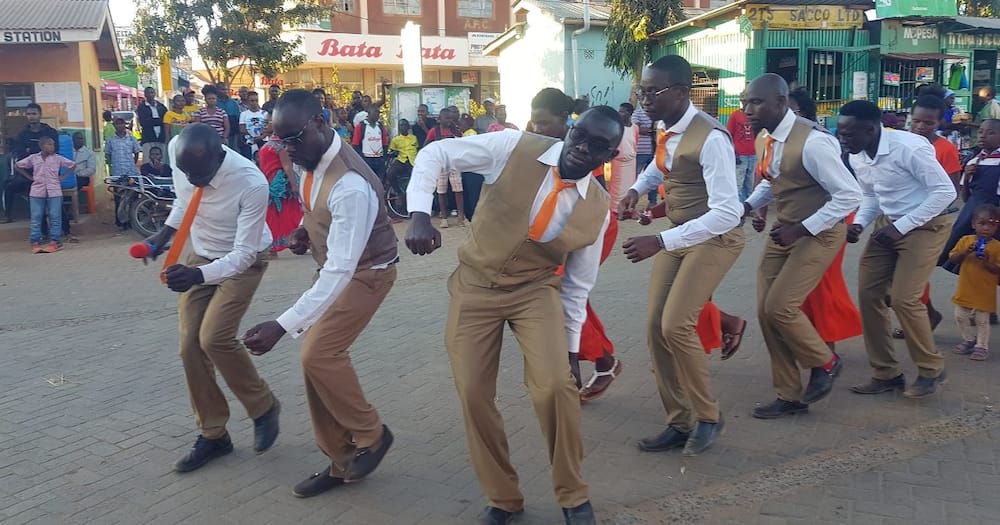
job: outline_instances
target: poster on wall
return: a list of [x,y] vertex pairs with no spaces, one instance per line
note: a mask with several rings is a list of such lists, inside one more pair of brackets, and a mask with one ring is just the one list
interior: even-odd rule
[[39,82],[34,84],[35,90],[35,102],[43,106],[43,114],[56,117],[63,123],[84,123],[84,111],[80,82]]
[[415,122],[417,117],[417,110],[420,103],[420,93],[416,90],[400,90],[396,95],[395,103],[396,103],[398,119],[403,117],[411,122]]
[[462,87],[464,88],[447,88],[447,106],[456,106],[459,110],[460,113],[470,113],[470,106],[469,102],[470,96],[470,89]]
[[886,72],[883,75],[883,85],[890,86],[900,86],[900,76],[898,73]]
[[935,73],[933,67],[919,67],[915,69],[915,80],[918,82],[934,82],[935,78]]
[[957,16],[957,3],[953,0],[876,0],[876,12],[879,19],[899,17],[921,16],[930,17],[948,17]]
[[863,100],[867,99],[868,85],[868,73],[865,71],[853,71],[852,94],[852,98],[855,100]]
[[435,115],[439,114],[441,109],[447,107],[447,93],[446,88],[422,88],[422,95],[423,103],[428,106],[428,114]]

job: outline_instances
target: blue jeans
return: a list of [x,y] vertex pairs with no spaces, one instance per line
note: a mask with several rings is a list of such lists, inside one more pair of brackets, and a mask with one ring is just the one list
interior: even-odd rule
[[736,180],[740,201],[745,202],[753,190],[755,177],[756,155],[738,155],[736,167]]
[[[649,164],[653,160],[654,156],[653,154],[637,154],[636,161],[637,177],[641,175]],[[658,189],[650,190],[647,195],[650,205],[656,204],[658,195]]]
[[63,196],[56,197],[30,197],[30,217],[31,221],[30,230],[30,243],[40,243],[42,239],[42,224],[47,210],[49,220],[51,241],[61,244],[62,228],[62,206]]

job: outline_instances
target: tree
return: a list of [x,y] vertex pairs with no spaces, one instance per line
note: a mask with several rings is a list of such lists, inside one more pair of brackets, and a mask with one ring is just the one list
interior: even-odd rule
[[610,18],[605,29],[607,40],[607,48],[604,65],[618,72],[624,80],[627,75],[632,77],[633,85],[637,85],[643,66],[651,57],[651,44],[648,35],[682,21],[686,18],[681,0],[613,0],[611,4]]
[[332,14],[330,3],[325,0],[297,0],[293,6],[282,0],[147,0],[141,3],[136,0],[135,33],[128,43],[135,49],[138,59],[147,66],[159,63],[164,55],[174,59],[188,56],[188,44],[192,44],[208,68],[208,75],[212,82],[228,82],[246,70],[253,78],[258,74],[273,77],[304,62],[304,56],[297,52],[301,38],[289,38],[283,29],[308,24]]
[[958,0],[958,10],[960,15],[980,17],[1000,17],[1000,0]]

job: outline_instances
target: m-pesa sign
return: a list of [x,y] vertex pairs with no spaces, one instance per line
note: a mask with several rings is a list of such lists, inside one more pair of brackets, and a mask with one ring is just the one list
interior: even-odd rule
[[[307,62],[339,64],[369,64],[402,65],[401,37],[392,35],[367,35],[321,32],[305,32],[301,34]],[[465,67],[469,66],[469,44],[467,39],[459,38],[424,36],[422,40],[423,65]]]

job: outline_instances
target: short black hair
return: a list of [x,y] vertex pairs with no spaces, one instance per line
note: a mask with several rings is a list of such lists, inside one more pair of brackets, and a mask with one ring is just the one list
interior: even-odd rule
[[945,97],[946,88],[940,84],[936,83],[931,84],[927,84],[919,87],[915,93],[919,98],[925,96],[933,96],[943,100]]
[[207,97],[209,95],[213,95],[218,96],[220,91],[214,86],[209,84],[204,86],[201,90],[202,95]]
[[626,109],[630,112],[634,112],[635,108],[634,108],[633,104],[632,104],[628,102],[624,102],[618,107]]
[[682,57],[675,55],[669,55],[659,58],[648,66],[653,69],[667,73],[674,84],[691,86],[693,81],[693,73],[690,63]]
[[595,113],[604,118],[621,123],[621,117],[617,110],[616,110],[610,106],[605,105],[591,106],[585,113]]
[[56,141],[52,137],[45,135],[47,136],[43,136],[39,137],[39,144],[40,144],[44,142],[50,142],[55,143]]
[[304,89],[292,89],[284,92],[279,98],[275,105],[275,113],[287,106],[300,110],[308,116],[321,114],[322,108],[319,102],[313,94],[313,93]]
[[82,138],[86,136],[81,132],[79,131],[72,133],[72,137],[75,138],[78,136],[82,137]]
[[157,151],[161,153],[162,153],[162,148],[158,146],[153,146],[149,148],[149,151],[150,155],[153,151]]
[[872,102],[865,100],[854,100],[841,107],[840,112],[841,116],[853,117],[859,120],[877,124],[881,123],[882,112],[877,105]]
[[276,83],[272,83],[274,84],[271,84],[270,88],[276,88],[280,89],[282,87],[278,84]]
[[799,87],[789,92],[789,99],[794,100],[798,106],[800,116],[813,121],[817,121],[817,106],[815,102],[809,94],[807,88],[803,87]]
[[408,120],[409,119],[402,118],[400,120],[399,118],[397,125],[401,125],[401,124],[405,123],[408,125],[410,124]]
[[943,116],[946,110],[946,108],[943,99],[931,94],[924,94],[917,98],[914,104],[914,108],[919,107],[932,110],[937,110],[939,118]]
[[554,88],[544,88],[537,93],[531,101],[531,110],[545,109],[554,115],[564,114],[568,115],[573,111],[574,105],[574,101],[561,90]]
[[42,113],[42,109],[40,105],[36,103],[33,102],[28,104],[25,107],[26,110],[31,109],[37,110],[40,114]]
[[988,127],[995,130],[1000,131],[1000,119],[984,119],[981,124],[985,124]]
[[113,117],[112,111],[106,110],[102,113],[102,116],[103,120],[107,121],[111,121]]
[[316,88],[312,90],[312,95],[321,94],[325,95],[326,94],[324,90],[321,88]]
[[997,207],[991,204],[982,204],[973,209],[973,218],[982,215],[987,215],[995,220],[1000,218],[1000,208]]
[[427,104],[424,104],[422,103],[418,105],[418,109],[421,108],[428,109],[428,108]]

